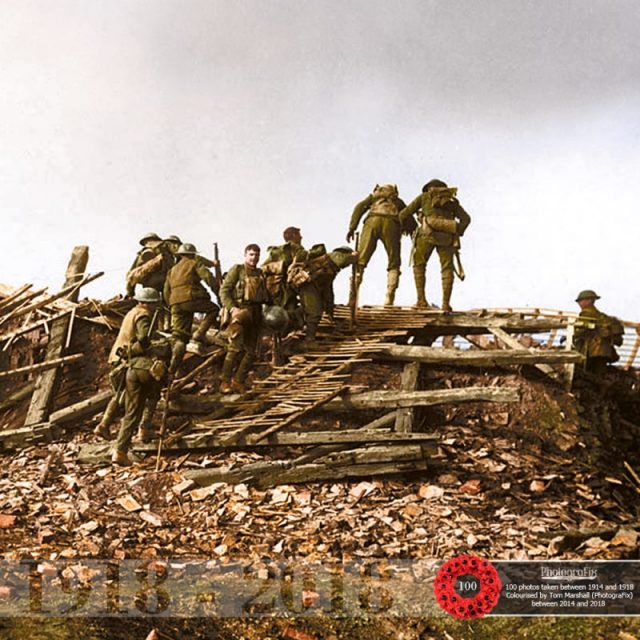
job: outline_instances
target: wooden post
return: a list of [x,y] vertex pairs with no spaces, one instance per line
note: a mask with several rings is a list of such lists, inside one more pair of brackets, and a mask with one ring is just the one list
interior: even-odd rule
[[[406,391],[413,391],[417,390],[420,367],[420,362],[409,362],[404,367],[401,378],[401,390]],[[398,409],[395,422],[395,431],[399,433],[411,433],[413,426],[414,408],[407,407]]]
[[[575,328],[575,318],[570,318],[568,322],[566,334],[565,350],[570,352],[573,348],[573,343]],[[568,391],[571,389],[575,370],[575,363],[569,363],[564,365],[565,373],[565,387]]]
[[[41,423],[46,421],[50,411],[55,391],[58,368],[56,367],[40,374],[36,381],[30,405],[25,422],[25,426]],[[45,361],[61,358],[63,354],[69,325],[69,318],[65,316],[52,323],[51,332],[46,352]],[[77,246],[73,250],[65,275],[64,288],[74,285],[83,278],[89,257],[89,250],[87,246]],[[77,302],[80,291],[76,290],[67,295],[67,299]]]

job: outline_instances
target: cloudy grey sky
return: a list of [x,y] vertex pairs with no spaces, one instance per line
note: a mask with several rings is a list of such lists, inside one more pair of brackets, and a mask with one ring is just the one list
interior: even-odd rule
[[[467,280],[454,288],[453,307],[525,305],[571,308],[578,289],[595,287],[603,297],[601,307],[629,319],[640,320],[637,253],[640,230],[640,6],[636,0],[402,0],[108,0],[4,0],[0,5],[0,211],[4,242],[0,258],[0,282],[17,285],[30,282],[58,287],[73,245],[90,245],[90,270],[108,272],[84,293],[101,298],[123,291],[123,277],[144,232],[177,233],[207,254],[218,240],[226,265],[239,261],[245,243],[276,244],[288,224],[302,226],[305,244],[343,245],[351,209],[378,182],[395,182],[408,203],[433,176],[458,186],[460,199],[473,218],[462,245]],[[364,279],[363,302],[381,303],[387,262],[380,246]],[[412,303],[415,297],[406,238],[399,302]],[[428,272],[428,297],[440,301],[439,269],[435,261]],[[347,276],[342,275],[338,290],[345,292]]]

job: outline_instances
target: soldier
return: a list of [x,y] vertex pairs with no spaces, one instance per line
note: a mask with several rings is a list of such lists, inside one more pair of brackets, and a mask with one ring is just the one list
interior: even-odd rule
[[365,219],[359,245],[358,272],[357,285],[361,285],[364,270],[375,250],[378,240],[382,241],[388,257],[387,278],[387,287],[384,305],[394,305],[395,293],[399,283],[401,256],[401,238],[403,229],[397,213],[407,205],[399,198],[397,186],[390,184],[376,185],[372,193],[356,205],[351,216],[348,234],[346,238],[348,243],[352,240],[361,218],[368,210],[369,213]]
[[337,275],[340,270],[357,262],[359,254],[348,247],[340,247],[328,253],[323,244],[312,246],[309,252],[309,268],[311,279],[317,287],[320,295],[322,310],[328,317],[333,324],[334,320],[334,305],[335,307],[333,284]]
[[147,234],[139,241],[142,247],[138,252],[127,274],[126,283],[126,292],[128,297],[134,297],[135,287],[138,283],[144,287],[150,287],[161,293],[163,288],[167,272],[175,262],[166,243],[155,233],[151,232]]
[[[136,319],[144,309],[153,310],[152,323],[155,329],[158,323],[158,303],[160,299],[156,291],[151,288],[141,288],[134,297],[139,304],[130,311],[125,318],[108,357],[108,362],[112,369],[109,378],[111,390],[113,394],[99,424],[94,430],[94,434],[107,440],[111,439],[110,427],[121,417],[124,400],[126,373],[130,354],[129,348],[135,337],[134,327]],[[151,426],[158,398],[152,398],[146,404],[141,421],[141,426],[137,435],[138,439],[146,442],[151,432]]]
[[311,349],[317,346],[316,335],[318,326],[323,313],[325,311],[333,324],[334,301],[333,282],[339,270],[358,261],[358,253],[353,251],[348,247],[341,247],[327,254],[325,244],[316,244],[309,250],[307,260],[294,262],[289,271],[289,282],[299,293],[304,311],[306,326],[305,339],[301,345],[303,349]]
[[583,290],[578,294],[576,301],[581,309],[575,329],[574,338],[574,347],[586,357],[585,370],[600,373],[605,370],[608,363],[616,362],[619,358],[615,348],[623,344],[624,327],[618,319],[602,312],[595,307],[595,301],[601,298],[592,290]]
[[[167,364],[169,353],[169,346],[166,340],[154,338],[154,314],[160,302],[160,296],[157,291],[151,288],[143,288],[137,295],[138,305],[128,312],[124,319],[114,346],[116,352],[123,350],[127,353],[127,365],[125,383],[125,413],[112,457],[112,462],[125,467],[131,463],[127,454],[134,431],[141,423],[145,409],[156,406],[160,396],[162,385],[167,379]],[[150,429],[150,425],[142,425],[142,430]]]
[[262,304],[271,302],[263,272],[257,267],[260,256],[260,247],[256,244],[249,244],[244,250],[244,263],[234,265],[225,276],[220,292],[222,305],[230,317],[228,329],[228,345],[221,376],[220,392],[224,394],[233,392],[244,393],[247,375],[254,361],[256,348],[262,323]]
[[413,269],[417,295],[416,308],[427,308],[428,304],[425,295],[426,265],[435,248],[440,259],[442,287],[442,311],[451,312],[450,302],[454,278],[454,258],[459,250],[460,243],[459,239],[471,222],[471,218],[456,199],[457,189],[448,187],[443,181],[434,178],[422,188],[422,194],[418,196],[405,208],[400,213],[400,219],[403,223],[413,215],[418,214],[418,225],[414,234],[413,257]]
[[300,229],[292,226],[285,229],[283,233],[285,244],[268,248],[267,258],[261,267],[265,277],[266,285],[274,305],[280,306],[286,310],[290,320],[290,326],[286,329],[289,331],[302,328],[304,321],[303,314],[297,294],[293,287],[287,281],[287,272],[292,263],[296,260],[304,260],[306,256],[306,251],[302,245],[302,238]]
[[164,297],[171,310],[171,330],[173,344],[170,371],[173,375],[180,365],[185,354],[187,342],[191,339],[194,312],[201,312],[205,314],[193,336],[193,340],[197,342],[203,341],[208,329],[216,323],[220,308],[212,301],[208,292],[200,282],[204,282],[217,296],[219,289],[217,280],[198,258],[196,247],[190,243],[183,243],[176,252],[180,260],[168,272],[164,288]]

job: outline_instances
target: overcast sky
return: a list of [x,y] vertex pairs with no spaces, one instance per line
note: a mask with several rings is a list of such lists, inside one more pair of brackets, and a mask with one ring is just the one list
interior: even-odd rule
[[[379,182],[395,182],[408,203],[428,180],[437,176],[455,186],[473,221],[463,239],[462,257],[468,277],[454,286],[453,308],[524,305],[574,309],[577,290],[594,287],[602,296],[601,309],[639,321],[638,254],[640,219],[640,4],[635,0],[340,1],[268,0],[3,0],[0,4],[0,207],[4,245],[0,258],[0,282],[17,285],[29,282],[59,288],[70,251],[77,243],[90,245],[89,269],[107,274],[84,290],[86,295],[105,298],[124,290],[124,277],[144,233],[177,234],[210,255],[213,241],[219,242],[225,268],[240,260],[246,243],[279,244],[284,226],[301,226],[306,246],[322,241],[330,248],[343,244],[353,206]],[[387,258],[380,246],[365,275],[362,302],[382,303]],[[400,303],[416,301],[409,259],[410,241],[404,238]],[[427,298],[440,302],[440,269],[435,255],[428,269]],[[348,277],[342,274],[338,297],[343,299]]]

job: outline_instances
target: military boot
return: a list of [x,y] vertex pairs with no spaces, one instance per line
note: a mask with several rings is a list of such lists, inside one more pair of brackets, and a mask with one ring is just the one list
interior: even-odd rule
[[198,328],[192,336],[192,340],[199,342],[204,342],[208,329],[213,326],[216,320],[216,313],[208,313],[201,321]]
[[126,452],[119,451],[118,449],[115,449],[112,455],[111,460],[113,464],[120,466],[131,466],[132,462],[129,458]]
[[231,381],[231,389],[238,393],[244,393],[246,390],[246,380],[254,360],[253,356],[249,353],[245,353],[236,372]]
[[453,283],[454,278],[453,273],[443,273],[442,276],[442,311],[449,314],[452,310],[450,303],[452,293]]
[[415,284],[417,295],[417,301],[415,307],[418,308],[428,308],[429,306],[425,296],[426,276],[424,267],[414,267],[413,271]]
[[234,351],[228,351],[224,361],[221,376],[220,393],[224,394],[228,394],[232,392],[231,383],[231,377],[233,373],[238,355],[238,353]]
[[140,425],[137,433],[135,437],[136,442],[148,443],[153,440],[154,431],[152,425],[153,414],[155,407],[151,410],[147,405],[144,410]]
[[110,426],[115,423],[120,412],[120,407],[117,395],[114,395],[110,400],[100,422],[94,430],[93,433],[97,436],[107,440],[111,440]]
[[317,327],[317,323],[308,323],[307,326],[304,340],[302,341],[300,345],[303,350],[313,349],[318,347],[318,343],[316,339]]
[[175,374],[180,366],[184,357],[186,350],[186,344],[183,340],[175,339],[172,346],[171,361],[170,359],[169,372],[171,375]]
[[399,269],[392,269],[387,272],[387,286],[384,304],[386,306],[393,306],[395,298],[395,294],[399,284],[399,279],[400,273]]

